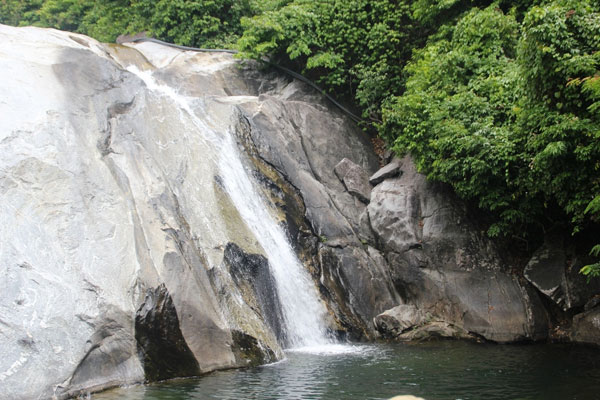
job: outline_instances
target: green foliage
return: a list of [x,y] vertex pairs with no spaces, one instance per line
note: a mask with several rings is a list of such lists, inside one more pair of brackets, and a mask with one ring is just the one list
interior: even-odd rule
[[492,227],[491,233],[499,233],[508,225],[519,226],[528,218],[530,205],[525,201],[521,182],[518,175],[520,170],[527,167],[527,161],[518,153],[523,141],[511,128],[517,118],[514,106],[519,95],[517,90],[518,72],[513,59],[518,36],[518,25],[514,18],[492,6],[483,10],[473,9],[462,18],[453,30],[450,38],[430,42],[424,49],[417,51],[405,70],[409,77],[406,83],[406,93],[387,102],[383,112],[384,122],[380,126],[380,133],[398,153],[412,153],[420,170],[425,171],[431,179],[447,182],[453,185],[458,194],[465,198],[477,200],[480,207],[494,211],[501,217],[499,224]]
[[402,66],[409,59],[414,41],[409,37],[412,32],[410,9],[407,2],[388,0],[334,0],[328,1],[295,0],[271,4],[255,17],[241,19],[244,32],[238,44],[242,57],[261,59],[266,56],[272,60],[299,69],[316,79],[330,91],[355,101],[363,108],[363,115],[377,120],[381,101],[389,95],[399,93],[402,87]]
[[44,27],[50,27],[87,34],[101,41],[114,41],[118,35],[125,33],[135,33],[143,31],[160,39],[184,45],[213,47],[232,46],[241,34],[240,20],[242,16],[251,15],[254,8],[252,0],[107,0],[103,1],[89,0],[37,0],[26,2],[20,0],[0,0],[0,22],[12,25],[34,25]]
[[525,96],[522,101],[525,112],[520,113],[519,127],[528,137],[526,150],[531,156],[531,177],[535,182],[534,189],[541,193],[546,201],[554,201],[570,216],[577,229],[585,220],[585,209],[593,197],[600,192],[600,115],[597,111],[598,92],[594,90],[600,64],[600,13],[587,2],[562,1],[531,9],[523,21],[523,32],[518,51],[518,58]]
[[42,5],[44,0],[32,0],[28,1],[16,0],[0,0],[0,23],[15,26],[21,26],[32,25],[40,19],[36,15],[36,11],[39,10]]
[[[587,214],[591,215],[591,218],[597,221],[600,217],[600,195],[598,195],[589,203],[584,212]],[[588,277],[588,281],[593,277],[600,277],[600,261],[597,262],[589,265],[587,265],[581,268],[580,272]],[[590,255],[600,259],[600,244],[593,246],[590,252]]]
[[418,167],[431,178],[451,184],[462,197],[473,200],[496,216],[496,223],[490,227],[490,234],[524,235],[537,226],[549,225],[570,218],[575,231],[586,224],[585,209],[589,202],[600,190],[600,126],[597,113],[599,96],[598,87],[600,16],[587,2],[562,1],[531,7],[520,24],[512,14],[506,14],[494,4],[484,9],[473,8],[445,35],[434,36],[425,48],[417,51],[404,70],[408,76],[405,94],[385,102],[380,133],[399,153],[409,152],[415,157]]
[[129,27],[129,31],[148,31],[151,35],[163,40],[183,45],[215,47],[231,46],[242,32],[239,22],[242,16],[252,13],[250,0],[131,0],[131,14],[137,17]]
[[600,263],[594,263],[594,264],[583,266],[585,267],[581,268],[580,273],[588,277],[588,283],[591,278],[595,278],[600,277]]
[[94,6],[94,2],[91,0],[46,0],[36,14],[39,19],[35,24],[39,26],[50,27],[71,31],[79,31],[84,17]]

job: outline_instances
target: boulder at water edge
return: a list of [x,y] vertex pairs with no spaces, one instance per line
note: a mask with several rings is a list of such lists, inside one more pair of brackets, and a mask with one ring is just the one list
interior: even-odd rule
[[[431,319],[442,324],[434,327],[434,331],[443,336],[446,331],[450,337],[463,337],[471,333],[492,341],[503,342],[543,339],[547,335],[548,323],[546,314],[536,292],[526,284],[522,284],[510,274],[493,244],[477,226],[465,207],[446,186],[427,182],[424,175],[418,173],[410,157],[401,160],[402,174],[398,177],[385,179],[373,189],[370,202],[367,208],[370,225],[385,254],[395,287],[406,303],[414,305],[423,313],[429,314]],[[406,330],[403,321],[408,321],[391,309],[377,317],[377,325],[384,335],[399,336]],[[414,328],[422,326],[421,322],[415,321]],[[399,331],[398,324],[404,328]]]

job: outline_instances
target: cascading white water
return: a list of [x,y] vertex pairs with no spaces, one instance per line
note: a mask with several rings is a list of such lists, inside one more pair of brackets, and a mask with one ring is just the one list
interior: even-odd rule
[[266,252],[282,305],[284,322],[290,347],[311,346],[321,345],[329,342],[322,322],[325,311],[324,307],[318,299],[318,295],[313,283],[292,249],[283,230],[274,220],[267,210],[262,197],[258,194],[241,161],[235,144],[231,135],[227,135],[224,139],[224,145],[221,151],[220,169],[225,186],[228,193],[239,212]]
[[333,343],[332,339],[328,337],[324,324],[325,308],[321,302],[314,284],[295,254],[284,231],[269,212],[264,199],[256,188],[256,184],[244,167],[236,144],[231,131],[216,132],[191,109],[189,99],[179,94],[170,87],[158,84],[149,72],[140,70],[134,66],[126,68],[142,79],[150,90],[173,101],[189,120],[204,140],[211,142],[215,150],[219,173],[225,189],[239,213],[268,256],[270,268],[275,281],[282,307],[283,323],[287,340],[286,346],[290,348],[303,348],[314,347],[322,349]]

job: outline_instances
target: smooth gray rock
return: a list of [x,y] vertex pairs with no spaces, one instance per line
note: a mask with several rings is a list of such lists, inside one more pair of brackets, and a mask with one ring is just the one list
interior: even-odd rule
[[400,305],[384,312],[376,317],[374,320],[375,327],[384,338],[392,339],[396,341],[423,341],[441,339],[466,339],[473,340],[477,338],[468,331],[459,325],[444,320],[430,314],[422,312],[412,305]]
[[507,342],[529,339],[537,340],[545,337],[548,323],[542,304],[534,291],[522,285],[508,273],[494,246],[475,225],[471,223],[464,207],[445,186],[428,183],[424,176],[417,172],[410,158],[402,159],[403,173],[399,178],[387,179],[373,189],[370,203],[367,208],[372,229],[378,241],[384,248],[396,289],[407,304],[414,304],[421,310],[437,316],[446,322],[494,341]]
[[478,339],[461,327],[445,321],[431,321],[405,332],[394,338],[398,341],[425,341],[443,339],[459,339],[474,340]]
[[581,343],[589,344],[600,345],[600,306],[577,315],[573,319],[573,325],[571,329],[571,340]]
[[384,312],[375,317],[374,324],[376,329],[385,336],[395,337],[410,329],[424,324],[426,320],[426,315],[421,312],[413,305],[408,305],[404,304],[395,307]]
[[380,183],[386,179],[395,177],[401,173],[401,164],[400,160],[395,160],[390,163],[386,165],[379,170],[369,178],[369,182],[374,186]]
[[375,316],[397,304],[400,300],[391,284],[388,267],[384,258],[376,249],[369,247],[367,253],[360,247],[350,246],[342,248],[337,248],[321,245],[318,253],[321,270],[320,281],[330,293],[332,300],[340,307],[343,315],[337,318],[352,321],[347,328],[358,338],[369,338],[374,331],[373,320]]
[[[218,147],[198,134],[199,129],[231,132],[236,121],[238,96],[229,96],[220,79],[235,74],[237,61],[223,54],[197,55],[145,43],[136,49],[103,45],[83,35],[36,28],[16,28],[0,25],[0,115],[6,116],[0,127],[0,238],[0,293],[0,399],[63,398],[115,386],[252,364],[257,360],[275,360],[284,354],[264,320],[248,306],[217,295],[224,287],[235,293],[235,286],[223,265],[224,246],[232,241],[252,255],[263,252],[214,177],[218,172]],[[182,78],[193,76],[204,85],[201,97],[184,110],[178,98],[161,91],[163,86],[187,87]],[[124,67],[132,63],[140,71],[154,71],[158,87],[152,88],[137,75]],[[228,84],[242,83],[236,93],[248,93],[256,82],[240,72]],[[235,99],[231,103],[215,101],[220,95]],[[161,349],[170,353],[175,361],[161,358]],[[171,368],[182,360],[192,368]],[[143,342],[147,345],[149,360],[142,357]],[[198,127],[200,118],[207,118],[207,126]],[[154,362],[155,373],[143,368]]]
[[349,193],[357,197],[361,201],[367,205],[369,201],[371,192],[371,187],[369,183],[368,177],[364,170],[358,165],[346,158],[344,158],[333,168],[337,176],[343,183]]
[[537,289],[565,311],[584,306],[589,299],[600,292],[600,280],[588,280],[578,271],[585,265],[594,261],[587,255],[588,247],[583,251],[577,251],[576,246],[568,243],[568,239],[564,239],[564,233],[555,233],[547,236],[544,243],[532,256],[524,271],[525,278],[534,285]]

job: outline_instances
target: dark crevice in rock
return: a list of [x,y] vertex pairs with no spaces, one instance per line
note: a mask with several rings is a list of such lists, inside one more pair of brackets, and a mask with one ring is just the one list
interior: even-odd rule
[[287,179],[283,171],[278,168],[267,160],[263,158],[256,148],[256,144],[251,134],[252,127],[253,123],[249,120],[247,116],[240,112],[239,119],[239,123],[236,127],[236,135],[241,141],[247,155],[253,160],[256,167],[258,167],[255,162],[260,162],[272,170],[277,172],[278,178],[282,180],[286,185],[292,188],[298,197],[301,197],[299,188],[294,185],[291,181]]
[[177,377],[199,376],[201,371],[198,363],[188,346],[181,332],[176,310],[171,297],[163,283],[156,288],[147,290],[144,302],[136,312],[135,325],[135,333],[140,357],[143,361],[146,381],[157,381]]
[[113,104],[108,107],[106,113],[106,128],[103,132],[104,134],[104,138],[98,141],[97,146],[103,157],[111,153],[115,153],[111,146],[114,127],[113,126],[113,119],[117,118],[118,115],[124,114],[130,110],[134,104],[135,100],[135,96],[128,102],[117,102]]

